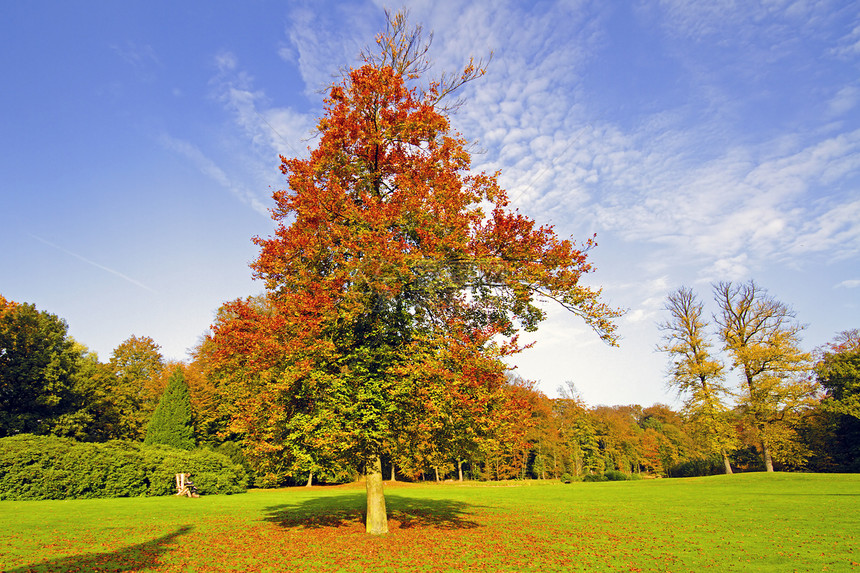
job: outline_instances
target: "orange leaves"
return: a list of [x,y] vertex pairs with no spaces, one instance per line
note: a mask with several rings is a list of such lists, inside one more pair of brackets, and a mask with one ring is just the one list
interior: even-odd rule
[[18,306],[18,303],[7,299],[0,294],[0,319],[4,316],[6,312],[8,312]]
[[[469,65],[462,76],[439,80],[424,94],[406,84],[418,68],[392,65],[403,46],[394,41],[383,45],[385,66],[370,58],[330,90],[319,125],[322,139],[307,159],[280,158],[288,188],[274,194],[275,235],[254,240],[261,252],[252,266],[255,277],[265,280],[267,294],[259,300],[238,301],[228,306],[214,331],[219,363],[244,386],[245,426],[263,450],[280,439],[290,443],[296,460],[331,455],[361,460],[384,451],[440,461],[440,456],[465,453],[477,437],[512,426],[514,400],[505,395],[503,356],[519,351],[515,322],[533,330],[544,315],[534,302],[541,296],[553,297],[585,317],[603,335],[611,338],[613,311],[599,304],[598,293],[577,285],[582,274],[590,271],[584,252],[512,209],[494,174],[471,175],[466,142],[451,129],[437,99],[483,72],[482,66]],[[489,219],[481,206],[492,205]],[[254,421],[266,431],[251,428]]]

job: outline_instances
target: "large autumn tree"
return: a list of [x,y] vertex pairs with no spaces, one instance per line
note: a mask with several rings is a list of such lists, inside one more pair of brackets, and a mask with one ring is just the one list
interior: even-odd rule
[[318,127],[321,137],[308,159],[281,158],[288,189],[274,192],[274,236],[254,239],[262,250],[252,266],[255,277],[266,282],[266,302],[251,299],[226,305],[213,329],[216,362],[236,374],[234,426],[242,429],[253,451],[284,463],[342,459],[364,468],[367,490],[367,532],[377,534],[387,531],[380,456],[436,455],[444,447],[455,457],[463,451],[462,433],[477,441],[505,423],[494,417],[516,415],[504,404],[505,356],[517,350],[517,330],[534,330],[545,315],[536,301],[549,298],[585,320],[605,341],[614,342],[613,310],[600,301],[600,292],[579,283],[591,269],[585,257],[591,241],[579,247],[512,209],[494,174],[472,173],[465,141],[451,129],[446,113],[448,97],[458,87],[484,74],[483,65],[470,62],[461,73],[421,84],[429,65],[419,29],[409,29],[401,13],[389,18],[389,30],[377,38],[378,49],[330,89]]

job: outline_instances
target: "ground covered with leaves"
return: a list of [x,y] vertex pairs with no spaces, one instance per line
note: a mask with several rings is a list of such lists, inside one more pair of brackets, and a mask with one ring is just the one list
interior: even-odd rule
[[705,478],[604,483],[503,482],[499,483],[387,484],[390,534],[376,538],[363,533],[363,485],[252,491],[243,495],[221,496],[13,502],[0,502],[0,564],[6,573],[32,571],[518,571],[833,571],[860,570],[860,475],[746,474]]

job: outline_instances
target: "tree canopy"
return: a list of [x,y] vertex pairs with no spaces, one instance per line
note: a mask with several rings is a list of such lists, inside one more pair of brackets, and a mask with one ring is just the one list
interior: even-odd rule
[[819,380],[828,393],[825,403],[834,412],[860,419],[860,330],[854,329],[839,334],[834,341],[826,345],[821,355],[820,360],[816,363],[815,370]]
[[75,378],[81,354],[79,349],[67,334],[68,327],[65,321],[53,314],[37,310],[33,304],[11,302],[0,295],[0,437],[9,436],[21,433],[47,433],[53,430],[62,417],[72,414],[78,406]]
[[151,337],[132,335],[113,350],[109,364],[109,368],[114,377],[112,392],[114,404],[117,410],[119,419],[119,437],[137,440],[143,439],[147,424],[159,400],[164,387],[160,381],[160,376],[164,369],[164,360],[160,352],[160,347]]

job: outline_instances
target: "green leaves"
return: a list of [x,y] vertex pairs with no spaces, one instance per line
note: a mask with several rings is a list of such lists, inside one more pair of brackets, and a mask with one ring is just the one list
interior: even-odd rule
[[188,386],[185,380],[182,368],[176,367],[171,375],[166,388],[159,402],[147,427],[144,443],[150,445],[160,444],[170,446],[178,449],[189,450],[194,448],[195,442],[191,403]]
[[67,334],[67,323],[55,315],[36,309],[34,305],[13,303],[0,296],[0,437],[24,433],[50,433],[61,417],[70,415],[81,407],[79,394],[76,387],[76,375],[81,357],[81,351]]
[[860,419],[860,343],[858,343],[858,330],[843,332],[836,340],[845,339],[841,344],[838,342],[829,345],[814,368],[819,381],[829,393],[823,404],[830,411]]
[[45,436],[21,435],[0,439],[0,499],[62,499],[170,495],[176,493],[175,473],[191,473],[200,492],[207,494],[243,493],[247,484],[247,477],[243,468],[232,463],[226,456],[206,450],[190,452],[163,446],[143,446],[137,443],[114,441],[103,443],[82,443],[67,439]]

